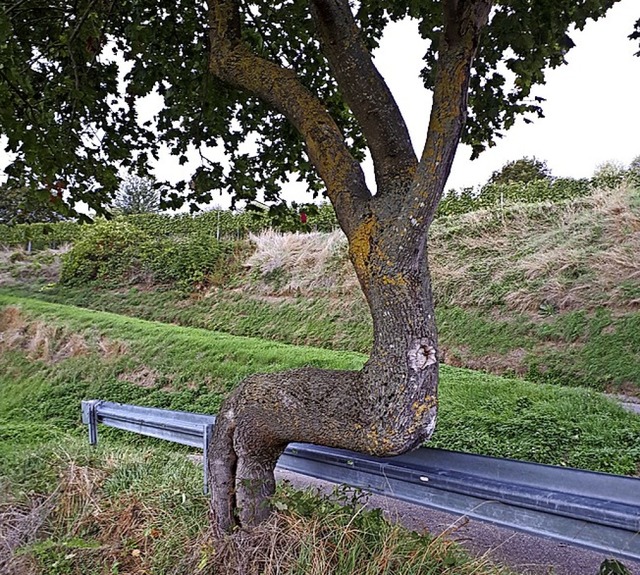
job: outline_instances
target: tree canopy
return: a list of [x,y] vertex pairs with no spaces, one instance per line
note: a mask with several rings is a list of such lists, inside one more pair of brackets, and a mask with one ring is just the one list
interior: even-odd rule
[[[11,186],[48,187],[63,180],[71,202],[83,201],[101,213],[118,189],[122,169],[148,175],[150,162],[164,145],[184,163],[193,147],[202,153],[202,162],[189,180],[178,183],[177,190],[159,183],[169,204],[208,202],[213,191],[227,191],[238,199],[252,199],[261,191],[268,202],[277,200],[282,184],[293,174],[318,193],[323,187],[302,138],[282,112],[250,91],[230,85],[210,72],[210,43],[207,4],[185,0],[153,2],[149,0],[79,0],[75,2],[34,0],[2,0],[0,15],[0,132],[8,138],[8,149],[17,155],[8,171]],[[617,0],[561,0],[543,3],[530,0],[504,0],[495,5],[477,51],[469,83],[469,111],[462,139],[477,153],[494,143],[519,115],[529,118],[542,115],[541,98],[533,96],[533,87],[544,82],[546,68],[560,65],[573,43],[567,32],[573,24],[580,30],[590,18],[600,18]],[[239,14],[243,40],[256,55],[289,71],[320,103],[340,129],[350,153],[359,161],[367,145],[360,120],[356,121],[346,85],[339,87],[319,40],[317,27],[306,0],[242,1]],[[355,5],[355,20],[366,48],[374,50],[387,23],[407,17],[418,19],[421,35],[430,41],[422,74],[426,88],[433,89],[443,26],[442,3],[436,0],[400,1],[363,0]],[[142,123],[137,118],[145,97],[157,92],[164,105],[156,119]],[[354,82],[355,91],[367,88]]]
[[151,178],[147,178],[136,176],[128,176],[121,184],[116,194],[113,204],[114,211],[123,214],[132,214],[155,213],[160,212],[160,200],[159,191],[155,189],[154,182]]
[[532,158],[524,157],[524,158],[506,163],[500,170],[494,171],[488,182],[490,184],[526,183],[537,180],[546,180],[551,179],[551,172],[545,161]]
[[46,194],[45,199],[29,193],[29,191],[23,188],[22,189],[10,188],[5,185],[0,187],[0,224],[7,224],[9,225],[41,222],[48,223],[62,221],[65,216],[55,208],[63,201],[58,195],[54,195]]

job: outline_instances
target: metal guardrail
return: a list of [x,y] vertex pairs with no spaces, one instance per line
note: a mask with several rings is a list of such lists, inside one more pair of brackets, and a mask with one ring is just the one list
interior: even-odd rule
[[[312,445],[291,443],[279,459],[279,468],[350,486],[427,507],[433,508],[556,539],[634,561],[640,561],[640,479],[429,448],[421,448],[401,456],[382,458]],[[214,416],[93,400],[82,402],[83,423],[89,425],[90,444],[97,444],[97,423],[141,434],[204,449],[205,490],[207,479],[207,449],[215,421]]]

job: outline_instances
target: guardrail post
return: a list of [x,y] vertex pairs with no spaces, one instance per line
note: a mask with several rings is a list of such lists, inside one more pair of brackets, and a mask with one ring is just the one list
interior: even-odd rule
[[98,432],[97,407],[101,401],[99,400],[92,400],[88,401],[82,401],[82,422],[88,425],[89,439],[90,445],[96,445],[98,441]]

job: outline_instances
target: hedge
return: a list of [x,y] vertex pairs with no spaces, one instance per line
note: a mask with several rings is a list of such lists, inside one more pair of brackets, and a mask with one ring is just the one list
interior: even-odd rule
[[[302,223],[298,211],[292,210],[283,214],[276,220],[266,212],[232,212],[228,210],[214,210],[194,215],[186,214],[169,215],[165,214],[140,214],[116,217],[111,221],[126,222],[143,233],[155,237],[183,239],[194,236],[213,238],[220,241],[244,239],[251,233],[256,233],[269,228],[285,231],[331,231],[338,226],[333,210],[329,204],[322,204],[316,208],[310,207],[306,223]],[[35,250],[57,247],[65,243],[72,243],[85,234],[87,230],[83,226],[92,224],[80,224],[73,222],[61,222],[42,224],[21,224],[12,226],[0,225],[0,246],[9,247],[22,246],[26,249]]]

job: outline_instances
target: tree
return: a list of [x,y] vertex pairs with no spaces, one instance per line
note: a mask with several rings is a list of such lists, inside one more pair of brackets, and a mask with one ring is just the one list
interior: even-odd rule
[[[166,202],[208,203],[212,189],[229,191],[237,199],[252,199],[261,191],[266,201],[276,201],[280,185],[293,173],[317,192],[324,188],[348,241],[350,257],[373,316],[374,344],[366,366],[358,372],[334,372],[312,368],[248,377],[221,406],[210,449],[213,524],[220,530],[260,522],[268,513],[267,499],[274,489],[273,469],[278,455],[289,441],[304,441],[385,456],[410,451],[432,435],[437,415],[438,345],[427,257],[427,236],[460,139],[470,144],[476,156],[522,114],[541,115],[540,98],[531,97],[532,86],[544,82],[545,68],[559,66],[573,43],[565,31],[572,25],[582,28],[589,18],[600,18],[616,0],[533,2],[529,0],[504,0],[492,7],[491,0],[423,0],[415,2],[362,0],[352,8],[347,0],[240,1],[84,0],[71,4],[25,0],[4,5],[0,30],[3,67],[0,72],[0,124],[17,158],[10,170],[11,177],[66,177],[78,198],[100,209],[117,186],[117,172],[123,166],[141,171],[164,143],[185,163],[188,149],[200,149],[202,163],[190,180],[165,196]],[[418,18],[420,33],[431,42],[425,57],[424,84],[434,92],[428,134],[420,158],[415,156],[404,120],[371,55],[387,23],[409,16]],[[165,103],[155,123],[141,125],[136,117],[140,99],[156,90]],[[368,189],[360,163],[366,146],[375,165],[376,191]],[[118,65],[111,51],[128,63],[124,93],[119,92]],[[207,147],[226,152],[226,165],[209,156]]]
[[64,215],[57,211],[56,208],[61,202],[61,196],[46,194],[45,198],[35,194],[24,188],[11,188],[5,185],[0,187],[0,224],[7,224],[9,225],[41,222],[49,223],[60,221],[64,220]]
[[158,213],[160,210],[160,195],[154,186],[154,182],[151,178],[147,178],[135,176],[130,176],[122,182],[113,202],[113,206],[117,212],[124,214]]
[[545,161],[534,158],[523,157],[521,159],[509,162],[503,166],[500,170],[494,171],[488,182],[490,184],[528,183],[537,180],[551,180],[551,172]]

